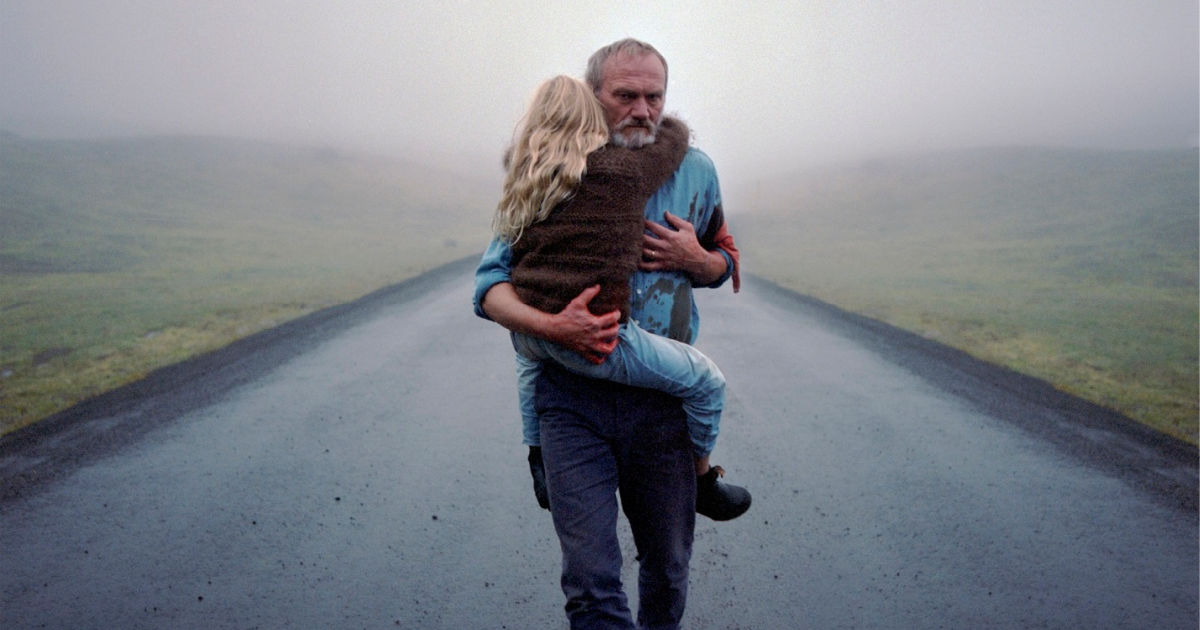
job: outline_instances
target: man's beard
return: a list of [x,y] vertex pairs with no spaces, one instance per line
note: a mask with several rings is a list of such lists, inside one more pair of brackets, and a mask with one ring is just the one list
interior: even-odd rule
[[[638,120],[628,117],[617,124],[611,135],[611,141],[616,146],[636,149],[653,143],[656,139],[657,123],[650,119]],[[630,137],[620,132],[628,128],[634,128],[634,132]]]

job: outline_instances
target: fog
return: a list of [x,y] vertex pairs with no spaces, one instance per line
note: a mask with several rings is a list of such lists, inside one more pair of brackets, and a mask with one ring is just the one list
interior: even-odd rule
[[714,157],[726,188],[807,165],[917,150],[990,145],[1045,145],[1129,148],[1197,145],[1200,80],[1196,0],[1050,0],[1003,2],[933,1],[841,3],[812,1],[782,3],[694,2],[667,9],[652,3],[516,2],[305,2],[278,0],[195,2],[156,0],[0,0],[0,129],[31,137],[161,134],[218,134],[336,145],[404,155],[497,179],[499,157],[536,83],[559,72],[580,76],[593,49],[629,35],[655,44],[670,62],[667,108],[693,126],[697,144]]

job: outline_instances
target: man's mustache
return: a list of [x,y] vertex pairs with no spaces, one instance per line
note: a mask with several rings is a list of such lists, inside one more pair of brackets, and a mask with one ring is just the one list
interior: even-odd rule
[[651,132],[656,131],[657,125],[652,121],[648,119],[635,119],[630,117],[623,120],[616,126],[616,130],[618,131],[629,128],[638,128],[645,129]]

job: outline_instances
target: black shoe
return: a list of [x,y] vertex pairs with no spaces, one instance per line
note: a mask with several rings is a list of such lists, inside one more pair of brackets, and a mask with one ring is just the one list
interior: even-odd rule
[[549,509],[548,493],[546,483],[546,476],[540,447],[530,445],[529,450],[528,460],[533,483],[535,497],[540,507],[544,509]]
[[708,472],[697,477],[697,498],[696,512],[715,521],[724,521],[736,518],[744,513],[749,509],[751,502],[751,495],[745,488],[721,482],[718,478],[724,476],[724,470],[718,466],[712,466]]

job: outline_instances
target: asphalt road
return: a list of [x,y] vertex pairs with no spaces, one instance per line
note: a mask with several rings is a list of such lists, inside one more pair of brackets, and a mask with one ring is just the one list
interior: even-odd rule
[[[342,307],[331,309],[173,368],[0,441],[0,626],[7,628],[563,628],[557,544],[548,515],[533,501],[519,436],[510,347],[504,332],[470,313],[470,260]],[[687,628],[1197,628],[1198,572],[1196,451],[1038,383],[873,322],[856,318],[751,279],[737,297],[727,290],[703,292],[701,344],[729,377],[728,404],[714,461],[755,493],[752,511],[732,523],[698,521]],[[634,584],[633,544],[623,523],[627,584]]]

